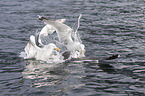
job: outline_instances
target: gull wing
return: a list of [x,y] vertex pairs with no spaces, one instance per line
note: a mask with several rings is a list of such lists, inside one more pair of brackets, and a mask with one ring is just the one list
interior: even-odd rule
[[49,25],[53,26],[58,34],[58,37],[60,41],[65,43],[65,42],[69,43],[67,42],[73,42],[72,38],[71,37],[72,32],[73,30],[68,26],[64,24],[57,21],[53,20],[40,16],[37,16],[40,18],[38,19]]
[[32,35],[31,34],[30,39],[24,50],[25,50],[25,52],[27,56],[25,59],[31,58],[35,58],[36,53],[37,55],[37,50],[38,50],[42,49],[36,45],[36,39],[34,35]]

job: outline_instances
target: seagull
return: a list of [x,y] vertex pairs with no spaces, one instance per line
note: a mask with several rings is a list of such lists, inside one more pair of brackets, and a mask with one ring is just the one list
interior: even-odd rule
[[29,59],[34,58],[37,60],[49,61],[50,59],[54,59],[58,58],[59,61],[59,59],[62,60],[62,57],[60,53],[59,55],[59,51],[60,49],[56,47],[56,45],[52,43],[47,44],[49,45],[44,45],[40,47],[40,46],[37,45],[38,41],[37,43],[38,39],[37,41],[34,35],[31,35],[30,37],[30,41],[29,42],[26,46],[25,48],[25,52],[27,56],[28,57],[23,58],[25,59]]
[[73,29],[72,29],[68,26],[62,23],[58,22],[54,20],[49,19],[38,15],[39,20],[43,21],[45,24],[50,25],[54,27],[58,35],[59,41],[63,43],[68,50],[69,51],[71,52],[71,57],[74,58],[78,58],[85,57],[84,52],[85,54],[85,47],[80,41],[79,43],[79,39],[78,39],[76,34],[72,34],[74,33]]

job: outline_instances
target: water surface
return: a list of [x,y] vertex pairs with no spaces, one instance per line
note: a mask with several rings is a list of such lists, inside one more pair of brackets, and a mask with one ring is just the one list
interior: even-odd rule
[[[1,0],[0,3],[0,46],[0,94],[3,96],[68,96],[104,96],[108,95],[113,96],[123,96],[132,95],[141,96],[145,95],[145,58],[144,60],[145,50],[145,22],[144,18],[145,14],[145,2],[142,0],[98,0],[94,1],[94,0],[52,0],[14,0],[10,2],[9,0]],[[37,19],[37,15],[41,15],[53,19],[59,19],[63,18],[67,19],[66,24],[72,27],[77,21],[77,19],[80,13],[83,14],[81,21],[80,29],[77,31],[80,33],[83,44],[86,46],[86,57],[95,57],[110,56],[114,54],[119,54],[122,56],[117,59],[108,61],[106,60],[102,60],[98,63],[94,61],[73,61],[67,62],[60,64],[48,64],[37,61],[29,60],[27,61],[20,57],[19,56],[20,52],[24,51],[24,47],[25,47],[29,40],[29,36],[35,33],[36,29],[40,31],[44,24]]]

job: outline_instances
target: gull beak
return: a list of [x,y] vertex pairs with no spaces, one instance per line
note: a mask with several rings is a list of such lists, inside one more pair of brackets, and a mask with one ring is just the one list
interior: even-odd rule
[[61,51],[60,50],[59,48],[53,48],[56,49],[57,51]]
[[83,56],[83,52],[85,51],[81,50]]

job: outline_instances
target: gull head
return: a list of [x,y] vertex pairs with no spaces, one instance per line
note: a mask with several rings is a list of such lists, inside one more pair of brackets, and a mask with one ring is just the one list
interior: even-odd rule
[[44,48],[48,50],[54,50],[54,49],[58,51],[60,51],[60,49],[56,47],[57,46],[53,43],[49,43],[47,46],[46,44]]
[[78,58],[85,57],[85,46],[83,44],[79,44],[77,47],[78,51],[79,51]]
[[78,58],[85,57],[85,46],[79,42],[78,41],[75,45],[75,50],[73,50],[72,54],[72,58]]

